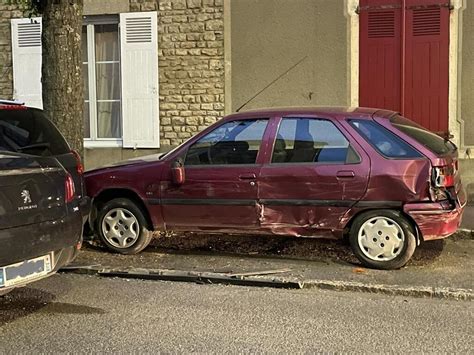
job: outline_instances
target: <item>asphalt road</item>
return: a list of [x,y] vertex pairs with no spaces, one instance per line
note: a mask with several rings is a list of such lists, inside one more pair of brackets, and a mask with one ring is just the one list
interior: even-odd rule
[[466,301],[448,301],[387,296],[372,294],[311,290],[289,290],[149,281],[98,278],[93,276],[63,274],[55,276],[14,292],[0,300],[0,353],[87,352],[226,352],[277,352],[281,353],[329,351],[384,352],[471,352],[474,347],[473,303]]

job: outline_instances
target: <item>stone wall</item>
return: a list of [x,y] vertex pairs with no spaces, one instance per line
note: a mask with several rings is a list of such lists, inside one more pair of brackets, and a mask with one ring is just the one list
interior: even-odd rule
[[[159,82],[160,98],[160,131],[161,151],[167,150],[171,146],[175,146],[216,121],[224,115],[224,85],[223,0],[129,0],[129,11],[158,11]],[[24,12],[16,6],[0,4],[0,98],[12,99],[13,93],[13,86],[11,48],[11,19],[25,17]],[[115,13],[126,10],[123,1],[109,1],[102,3],[99,10],[95,2],[85,1],[84,12],[88,14],[104,14]],[[119,160],[125,157],[121,148],[111,160]],[[88,166],[95,166],[93,155],[89,149],[85,158],[91,157]],[[144,150],[143,152],[134,151],[132,156],[144,154],[150,151]],[[92,9],[89,3],[95,5]]]
[[224,81],[223,0],[170,0],[150,1],[130,0],[130,11],[147,11],[158,10],[158,24],[160,114],[161,135],[160,140],[162,148],[177,145],[222,117],[224,113]]
[[7,5],[0,3],[0,98],[5,99],[12,99],[13,95],[13,78],[12,57],[11,34],[11,19],[24,17],[23,9],[16,5]]

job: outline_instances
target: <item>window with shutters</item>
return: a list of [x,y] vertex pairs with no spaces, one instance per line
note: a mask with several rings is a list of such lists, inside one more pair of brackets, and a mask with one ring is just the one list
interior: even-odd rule
[[159,148],[158,83],[157,20],[157,12],[145,12],[141,13],[125,13],[118,16],[86,16],[82,33],[84,89],[84,107],[85,145],[90,147],[113,146],[121,146],[129,148]]
[[[159,113],[157,11],[125,13],[119,15],[85,16],[82,32],[82,56],[84,83],[84,109],[85,147],[159,148]],[[42,108],[41,69],[41,18],[12,19],[12,43],[14,98],[34,107]]]
[[[157,11],[125,13],[119,15],[85,16],[82,31],[82,59],[84,82],[84,146],[92,147],[159,148],[159,138],[158,37]],[[42,58],[41,37],[41,17],[11,19],[14,99],[24,102],[29,106],[42,108],[41,67]]]
[[106,145],[121,144],[122,132],[121,99],[120,66],[120,46],[118,17],[101,17],[87,19],[82,32],[82,43],[84,90],[84,128],[86,144],[90,141],[103,141]]

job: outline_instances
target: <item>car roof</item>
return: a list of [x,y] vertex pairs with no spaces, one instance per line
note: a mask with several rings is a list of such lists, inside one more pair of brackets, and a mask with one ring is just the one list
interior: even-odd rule
[[8,100],[0,99],[0,110],[23,110],[27,109],[23,102]]
[[12,100],[2,99],[0,97],[0,105],[24,105],[24,103],[16,100]]
[[397,113],[396,112],[387,110],[382,110],[375,108],[358,107],[336,106],[331,106],[311,107],[283,107],[263,108],[235,113],[224,117],[225,120],[230,120],[248,118],[255,118],[259,117],[263,118],[275,116],[293,116],[297,115],[330,117],[335,119],[356,118],[370,118],[376,114],[381,117],[390,117]]

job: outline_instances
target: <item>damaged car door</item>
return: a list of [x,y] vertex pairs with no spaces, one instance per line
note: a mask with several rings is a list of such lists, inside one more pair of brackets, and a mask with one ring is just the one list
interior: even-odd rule
[[180,184],[169,184],[163,188],[161,200],[163,215],[167,228],[175,230],[198,230],[240,231],[247,229],[255,229],[259,228],[257,206],[257,186],[256,182],[261,168],[260,148],[262,144],[262,138],[267,127],[268,119],[242,119],[224,123],[205,135],[190,146],[181,158],[184,162],[184,173]]
[[369,157],[354,140],[331,120],[311,117],[287,117],[280,119],[269,162],[262,167],[259,179],[259,201],[262,209],[260,219],[261,227],[275,234],[302,236],[332,236],[338,232],[341,219],[344,215],[365,193],[369,179],[370,165]]

